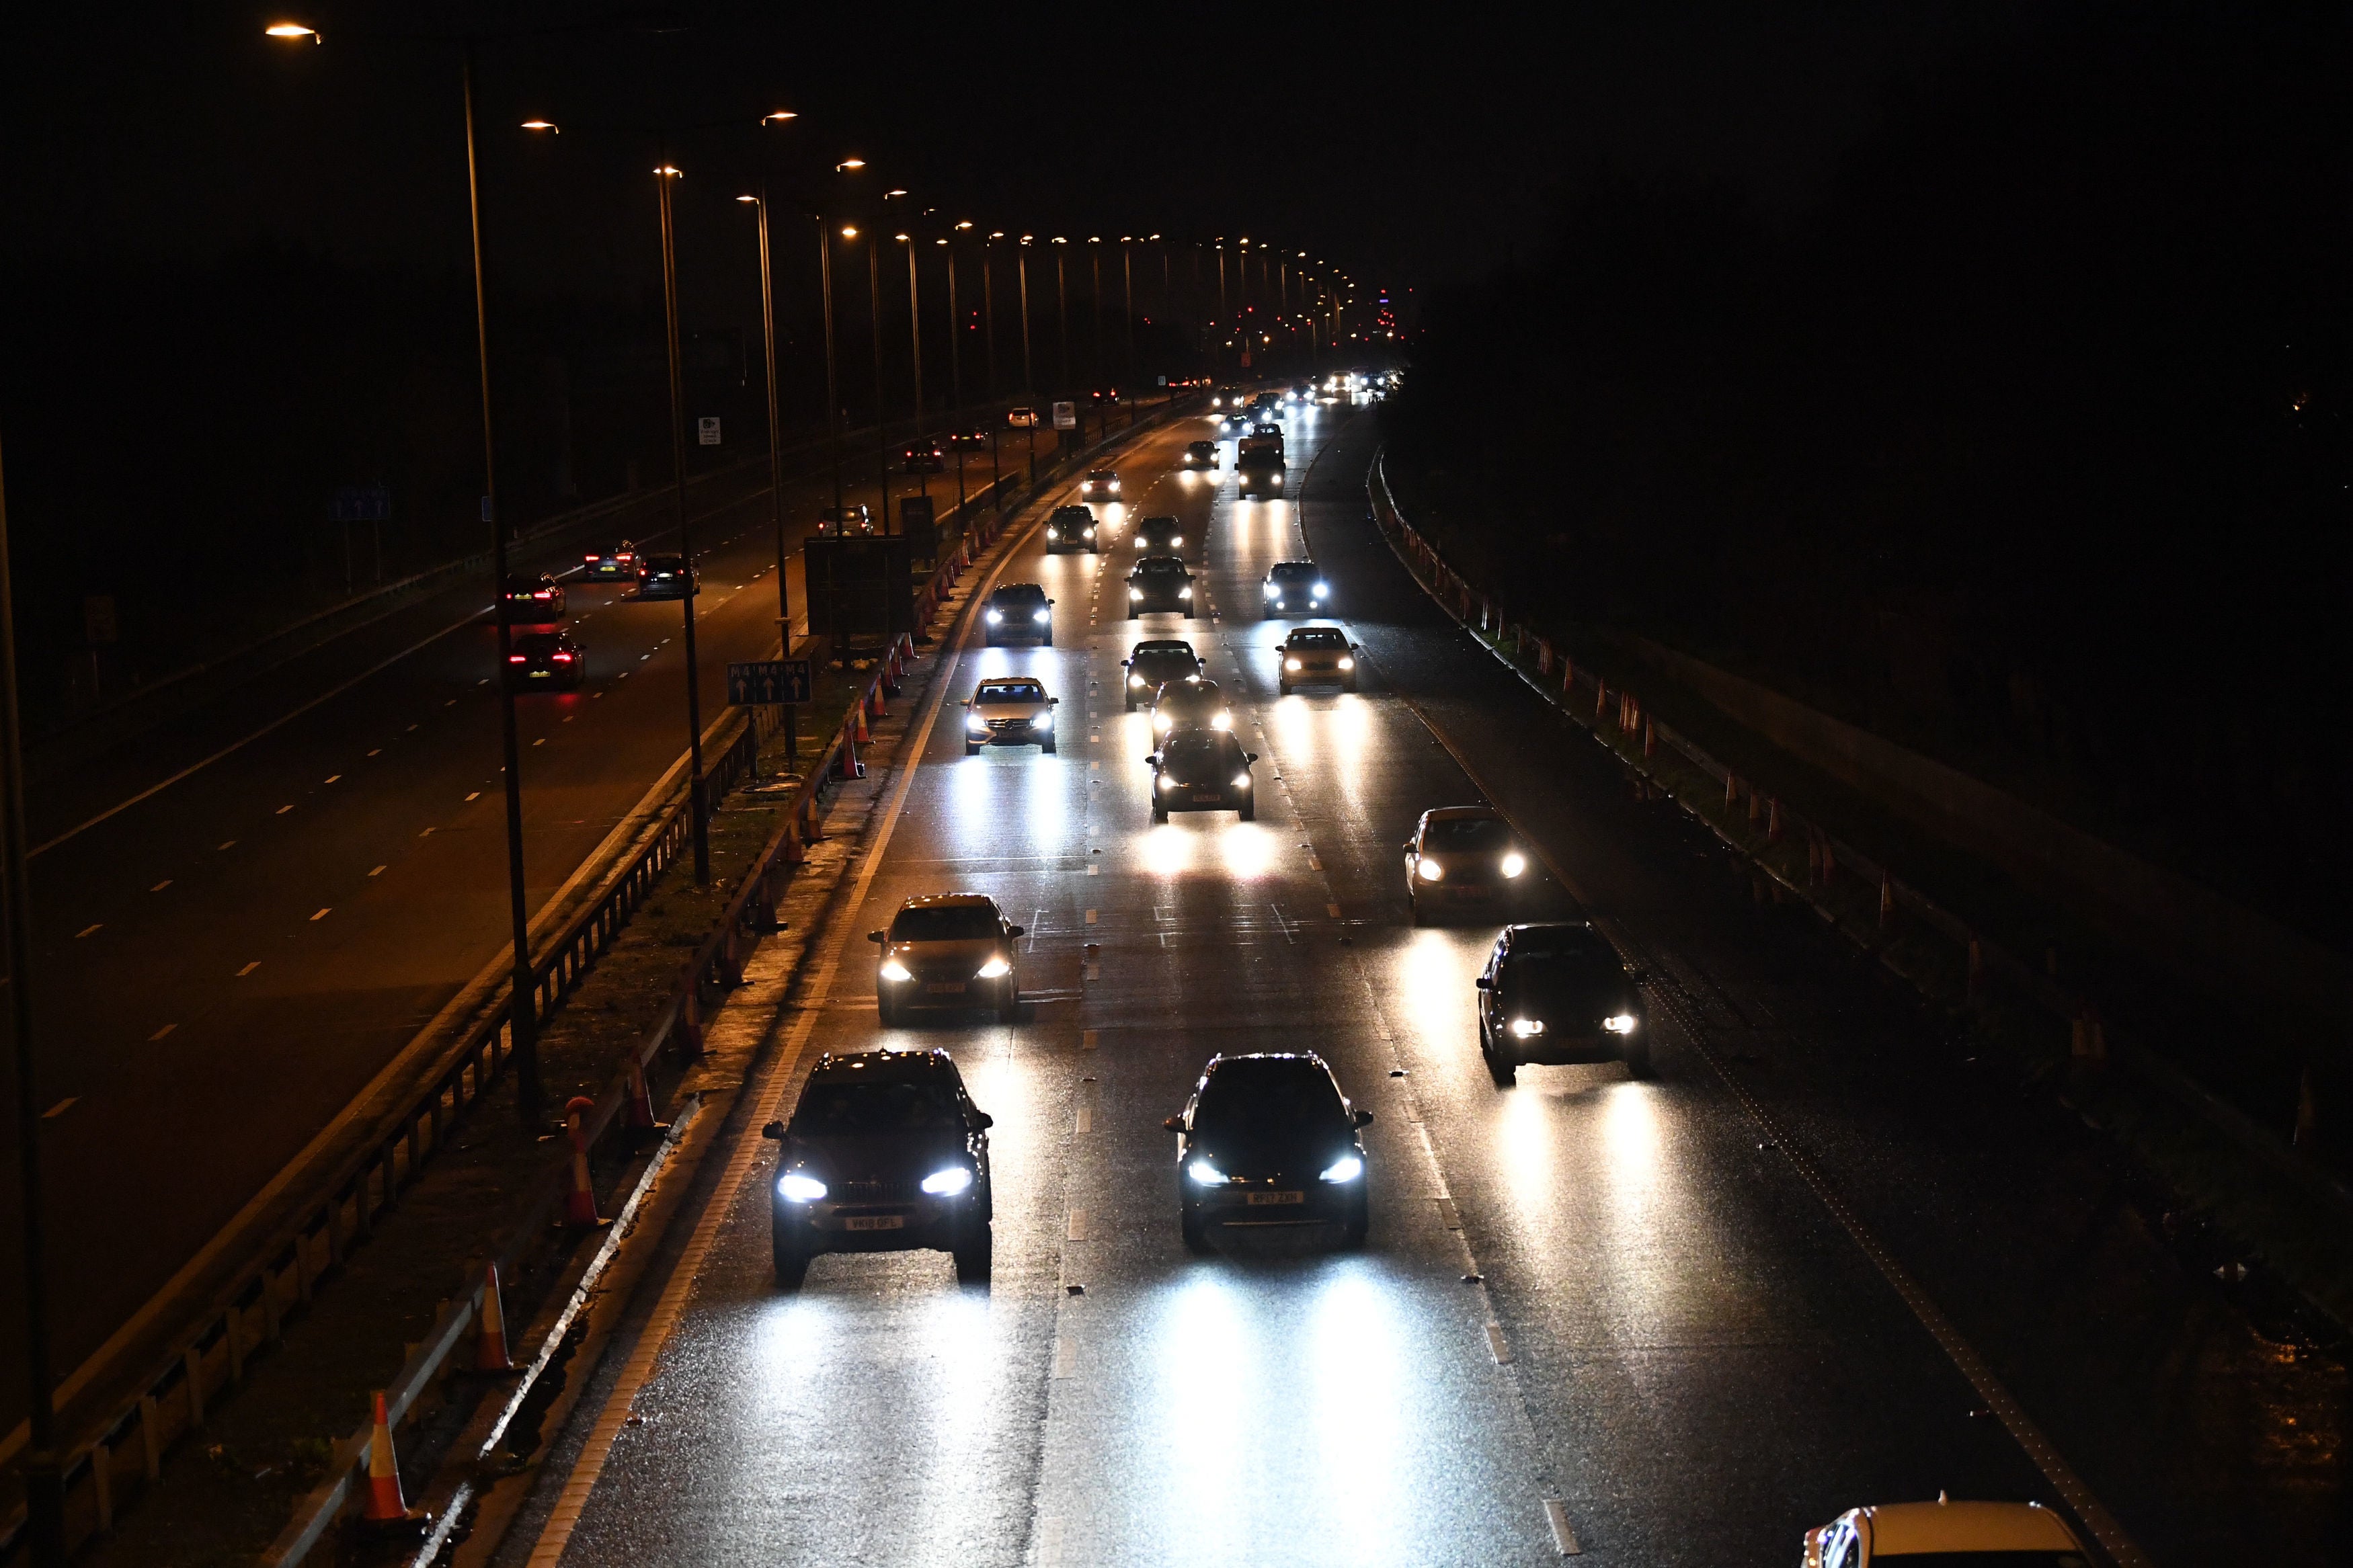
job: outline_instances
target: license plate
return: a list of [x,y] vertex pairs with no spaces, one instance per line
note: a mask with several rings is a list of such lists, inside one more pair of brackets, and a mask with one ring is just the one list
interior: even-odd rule
[[1192,796],[1194,803],[1214,803],[1219,801],[1221,797],[1217,792],[1195,792]]
[[929,994],[962,994],[965,990],[965,984],[962,982],[935,982],[927,984],[926,989]]
[[844,1222],[845,1229],[851,1231],[881,1231],[903,1229],[905,1223],[904,1215],[897,1215],[848,1216]]
[[1303,1204],[1303,1191],[1281,1191],[1266,1192],[1250,1192],[1247,1195],[1248,1206],[1267,1206],[1298,1205]]

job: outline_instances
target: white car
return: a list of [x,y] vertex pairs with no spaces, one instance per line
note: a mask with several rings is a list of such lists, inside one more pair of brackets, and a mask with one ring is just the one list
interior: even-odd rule
[[987,744],[1039,744],[1043,753],[1057,752],[1053,710],[1058,704],[1036,677],[993,677],[981,681],[965,705],[965,755],[972,756]]
[[1875,1563],[1899,1568],[1917,1560],[1954,1565],[1978,1556],[2000,1568],[2092,1568],[2093,1559],[2063,1521],[2039,1503],[1952,1502],[1940,1496],[1938,1501],[1857,1508],[1806,1533],[1803,1568],[1863,1568]]
[[1008,409],[1008,426],[1014,427],[1036,427],[1040,422],[1039,416],[1034,407],[1024,405]]

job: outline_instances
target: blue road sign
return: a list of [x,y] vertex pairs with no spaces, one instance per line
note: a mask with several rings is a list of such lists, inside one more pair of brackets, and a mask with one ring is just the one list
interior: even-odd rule
[[813,676],[810,659],[775,659],[763,661],[732,662],[727,666],[728,699],[731,705],[806,704],[811,700]]

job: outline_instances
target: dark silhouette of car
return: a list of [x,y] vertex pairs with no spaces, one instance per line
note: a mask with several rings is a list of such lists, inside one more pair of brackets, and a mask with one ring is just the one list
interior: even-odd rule
[[1185,540],[1183,524],[1176,516],[1155,515],[1144,518],[1136,524],[1134,543],[1140,553],[1173,553],[1182,549]]
[[821,1057],[802,1089],[788,1120],[767,1122],[762,1135],[781,1144],[771,1189],[773,1264],[780,1288],[797,1290],[813,1258],[827,1253],[936,1249],[951,1253],[960,1283],[987,1283],[993,1255],[993,1209],[987,1132],[994,1120],[974,1105],[948,1053],[935,1050],[882,1050]]
[[995,900],[982,894],[955,893],[914,898],[905,900],[888,929],[868,933],[881,949],[877,961],[878,1016],[885,1026],[896,1026],[912,1010],[933,1007],[962,1012],[987,1007],[1008,1024],[1018,1019],[1018,975],[1014,943],[1025,928],[1007,922]]
[[1254,778],[1250,771],[1258,753],[1244,752],[1239,740],[1228,731],[1188,728],[1164,740],[1159,750],[1144,759],[1154,770],[1150,789],[1152,821],[1164,824],[1171,812],[1234,810],[1242,823],[1255,820]]
[[1152,555],[1138,559],[1127,579],[1129,616],[1171,611],[1188,616],[1196,615],[1193,580],[1182,559],[1172,555]]
[[1118,500],[1122,494],[1122,480],[1118,473],[1113,470],[1102,469],[1089,472],[1082,483],[1081,492],[1083,499],[1093,500]]
[[1220,462],[1217,443],[1210,440],[1198,440],[1188,444],[1178,460],[1180,468],[1187,469],[1218,469]]
[[585,677],[586,651],[568,633],[558,630],[516,634],[511,639],[506,670],[511,683],[519,690],[539,687],[576,690]]
[[504,597],[511,624],[528,624],[551,622],[564,617],[567,610],[565,588],[554,576],[516,574],[507,578]]
[[1643,974],[1626,964],[1613,946],[1587,921],[1519,924],[1506,927],[1498,937],[1479,979],[1479,1049],[1496,1084],[1511,1084],[1520,1065],[1556,1065],[1620,1060],[1636,1079],[1649,1077],[1651,1065],[1647,1015],[1641,991]]
[[1189,642],[1179,639],[1160,639],[1137,642],[1122,664],[1126,672],[1124,682],[1125,710],[1133,712],[1140,702],[1155,703],[1164,686],[1173,682],[1197,682],[1202,679],[1203,664]]
[[1404,844],[1406,877],[1413,922],[1420,926],[1442,913],[1469,910],[1484,917],[1514,909],[1533,894],[1540,880],[1535,859],[1508,821],[1491,805],[1436,807],[1423,813],[1413,836]]
[[1212,1227],[1338,1226],[1346,1246],[1361,1247],[1369,1234],[1368,1158],[1358,1133],[1373,1116],[1352,1107],[1323,1058],[1312,1052],[1215,1056],[1206,1067],[1184,1111],[1163,1124],[1180,1138],[1176,1158],[1181,1233],[1189,1250],[1205,1250]]
[[1275,649],[1279,656],[1278,692],[1284,697],[1302,685],[1337,685],[1349,693],[1357,690],[1356,648],[1339,627],[1325,626],[1295,626]]
[[1045,527],[1046,544],[1049,554],[1081,550],[1099,553],[1098,523],[1091,510],[1083,505],[1071,504],[1055,508]]
[[680,598],[699,595],[699,571],[691,568],[681,554],[643,556],[639,566],[638,596],[642,599]]
[[1264,608],[1271,613],[1292,615],[1330,613],[1331,593],[1329,584],[1313,561],[1279,562],[1271,568],[1263,584]]
[[1047,596],[1041,585],[1034,584],[1004,584],[993,592],[983,613],[986,646],[996,647],[1008,638],[1031,637],[1040,646],[1053,646],[1050,608],[1054,601]]

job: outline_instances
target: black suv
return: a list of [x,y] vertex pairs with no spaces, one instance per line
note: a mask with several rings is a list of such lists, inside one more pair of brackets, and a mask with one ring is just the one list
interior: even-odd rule
[[1096,519],[1087,506],[1072,504],[1057,507],[1045,526],[1045,539],[1049,554],[1076,549],[1100,553]]
[[642,599],[688,596],[699,593],[699,572],[690,569],[684,557],[677,554],[642,556],[639,569],[638,596]]
[[777,1283],[787,1291],[800,1287],[812,1258],[824,1253],[930,1249],[951,1252],[960,1283],[986,1283],[992,1264],[992,1203],[987,1132],[993,1119],[974,1105],[948,1053],[932,1050],[825,1054],[814,1068],[787,1121],[769,1121],[762,1134],[782,1143],[772,1190],[772,1247]]
[[1294,561],[1275,563],[1264,581],[1264,607],[1271,612],[1292,615],[1331,613],[1330,586],[1314,563]]
[[1138,553],[1152,554],[1173,553],[1182,549],[1184,542],[1183,525],[1178,518],[1169,515],[1155,515],[1143,518],[1136,525],[1134,540]]
[[1208,1064],[1184,1112],[1163,1124],[1180,1137],[1177,1161],[1182,1234],[1189,1249],[1205,1249],[1208,1226],[1280,1226],[1336,1223],[1349,1247],[1362,1246],[1369,1229],[1367,1157],[1357,1131],[1372,1121],[1371,1112],[1353,1109],[1321,1057],[1303,1052],[1215,1057]]
[[1189,642],[1177,639],[1139,641],[1122,663],[1127,673],[1124,681],[1125,710],[1133,712],[1140,701],[1154,702],[1163,684],[1199,680],[1204,667]]
[[1641,993],[1641,973],[1629,968],[1612,945],[1587,921],[1512,925],[1503,930],[1478,980],[1481,1054],[1498,1087],[1514,1082],[1517,1067],[1623,1060],[1630,1078],[1646,1079],[1651,1071],[1646,1013]]
[[1238,739],[1227,731],[1190,730],[1165,740],[1160,749],[1144,759],[1154,770],[1151,790],[1151,813],[1154,823],[1165,823],[1170,812],[1235,810],[1241,823],[1254,821],[1255,808],[1252,768],[1258,754],[1243,751]]
[[1188,616],[1195,615],[1193,580],[1183,561],[1174,555],[1155,555],[1139,558],[1128,578],[1128,613],[1132,616],[1153,612],[1172,611]]
[[1008,638],[1032,637],[1041,646],[1053,646],[1050,608],[1053,603],[1039,584],[1016,584],[1000,586],[991,595],[984,613],[986,644],[993,647]]

